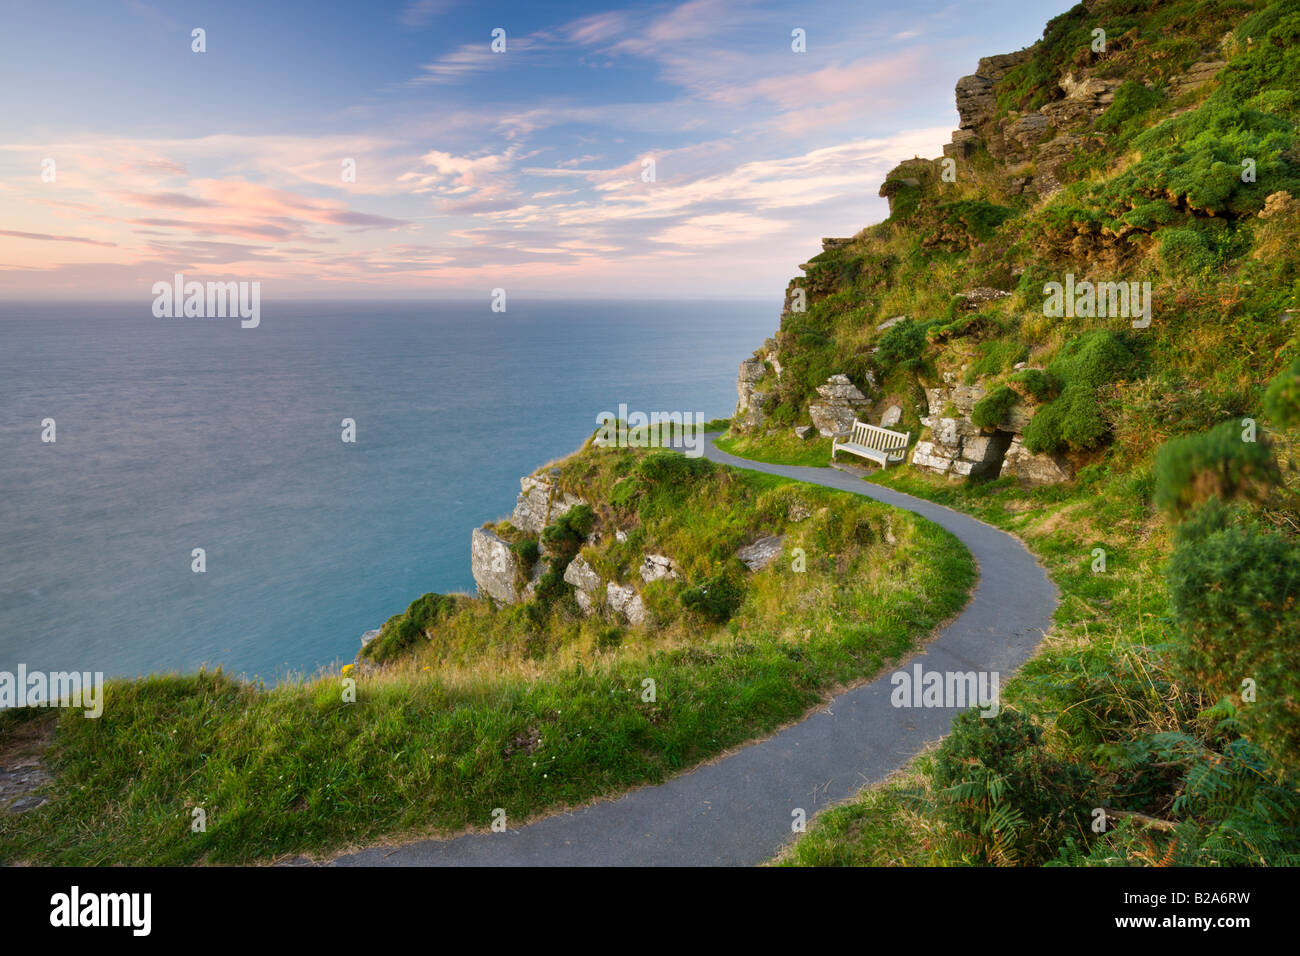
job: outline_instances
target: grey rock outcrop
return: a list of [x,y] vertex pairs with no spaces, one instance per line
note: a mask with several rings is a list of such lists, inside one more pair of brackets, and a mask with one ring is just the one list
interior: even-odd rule
[[759,571],[767,567],[780,556],[784,540],[784,535],[765,537],[739,549],[735,555],[752,571]]
[[[841,437],[850,433],[855,419],[862,419],[870,405],[866,395],[853,385],[846,375],[837,374],[831,376],[824,385],[818,387],[817,391],[822,400],[809,406],[809,414],[815,427],[823,437]],[[874,386],[874,380],[869,380],[869,385]]]
[[681,575],[675,563],[669,558],[663,555],[653,554],[645,554],[640,570],[640,574],[643,580],[648,583],[654,581],[666,579],[679,580]]
[[1185,74],[1180,74],[1170,78],[1168,91],[1171,98],[1176,98],[1190,92],[1197,90],[1215,78],[1220,71],[1227,65],[1225,61],[1215,58],[1194,63]]
[[742,429],[752,429],[761,427],[765,419],[764,407],[769,401],[769,393],[759,387],[767,373],[764,362],[751,358],[740,363],[737,383],[738,401],[734,419]]
[[482,528],[474,528],[471,539],[471,568],[480,596],[485,595],[503,603],[516,603],[520,599],[516,584],[519,571],[519,559],[507,542],[494,533]]
[[520,479],[521,490],[510,518],[511,524],[522,530],[536,534],[574,507],[586,503],[582,498],[561,491],[549,477],[526,476]]
[[931,440],[919,442],[913,451],[913,465],[940,474],[963,476],[997,473],[1002,463],[1002,454],[1010,440],[1010,436],[996,440],[965,419],[955,418],[940,418],[932,428]]
[[1015,477],[1025,484],[1034,485],[1052,484],[1070,480],[1073,476],[1073,471],[1065,459],[1057,455],[1032,453],[1024,447],[1020,439],[1015,438],[1006,452],[1000,475]]
[[578,555],[574,557],[567,567],[563,577],[564,581],[575,587],[575,598],[581,609],[586,613],[591,613],[594,607],[596,597],[600,592],[603,582],[600,576],[582,556]]
[[610,581],[606,586],[606,593],[608,605],[613,611],[623,616],[632,626],[639,626],[645,623],[646,615],[644,603],[640,595],[633,587],[619,585]]
[[989,287],[979,287],[961,292],[957,294],[965,299],[967,308],[976,308],[986,303],[1011,297],[1013,293]]
[[[927,417],[922,419],[922,424],[932,426],[952,407],[962,419],[970,419],[974,407],[987,393],[982,386],[948,382],[944,386],[925,389],[929,413]],[[1033,410],[1021,400],[1016,400],[996,427],[1002,430],[1017,433],[1021,432],[1033,416]]]
[[[997,106],[994,86],[1013,68],[1031,55],[1030,48],[1012,53],[992,56],[980,59],[975,73],[958,79],[955,89],[960,130],[970,131],[969,135],[962,138],[962,149],[968,150],[972,141],[976,141],[985,130],[994,116]],[[958,137],[954,134],[953,143],[958,143]]]
[[954,476],[997,475],[1002,467],[1004,455],[1010,444],[1032,417],[1032,411],[1020,401],[1015,402],[994,431],[985,431],[970,420],[972,409],[985,394],[984,387],[957,383],[950,374],[944,386],[925,389],[929,413],[921,422],[930,429],[929,439],[917,443],[912,458],[913,466],[941,474]]

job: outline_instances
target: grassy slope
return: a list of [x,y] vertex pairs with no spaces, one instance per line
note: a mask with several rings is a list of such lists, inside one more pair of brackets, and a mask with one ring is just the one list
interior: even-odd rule
[[729,432],[714,442],[720,449],[734,455],[756,461],[777,464],[820,466],[829,466],[831,459],[831,439],[819,437],[810,440],[801,439],[788,432],[759,437],[749,436],[742,434],[734,435]]
[[[55,779],[49,804],[19,816],[0,815],[0,859],[62,864],[240,862],[295,852],[325,852],[374,839],[487,827],[494,808],[503,808],[512,827],[535,815],[662,779],[796,718],[832,688],[876,673],[964,603],[975,574],[969,557],[942,528],[854,496],[702,463],[698,475],[670,467],[647,466],[647,452],[587,448],[560,463],[563,484],[594,502],[599,540],[582,554],[608,576],[630,582],[645,551],[668,554],[681,566],[686,580],[644,588],[653,626],[634,628],[580,615],[565,584],[551,602],[494,609],[488,603],[454,598],[412,646],[382,666],[361,665],[355,704],[342,701],[340,677],[331,675],[267,690],[211,673],[111,682],[101,720],[62,713],[52,763]],[[682,608],[682,591],[722,575],[740,581],[742,602],[725,624]],[[786,533],[785,557],[752,575],[730,557],[737,546],[765,533]],[[193,807],[206,810],[207,831],[191,832]],[[792,571],[792,548],[807,550],[806,571]],[[657,682],[657,700],[642,700],[645,678]],[[5,715],[0,732],[24,714]]]

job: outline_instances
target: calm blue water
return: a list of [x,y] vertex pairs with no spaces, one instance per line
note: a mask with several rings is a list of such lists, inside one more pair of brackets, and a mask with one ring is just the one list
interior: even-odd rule
[[[471,590],[470,529],[511,510],[520,475],[572,450],[595,429],[597,412],[619,408],[730,414],[734,408],[736,365],[776,327],[780,301],[736,303],[527,303],[511,300],[508,314],[492,314],[485,304],[263,302],[261,327],[241,330],[237,319],[154,319],[144,305],[0,305],[0,669],[87,670],[117,675],[193,670],[203,663],[267,680],[353,658],[361,635],[426,591]],[[357,421],[357,444],[340,441],[342,418]],[[191,572],[191,549],[206,549],[207,573]],[[40,442],[40,422],[56,419],[57,443]]]

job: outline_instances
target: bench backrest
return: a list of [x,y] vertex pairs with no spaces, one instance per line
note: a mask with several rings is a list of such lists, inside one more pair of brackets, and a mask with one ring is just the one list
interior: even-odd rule
[[908,435],[855,420],[850,442],[881,451],[889,451],[906,447],[909,439]]

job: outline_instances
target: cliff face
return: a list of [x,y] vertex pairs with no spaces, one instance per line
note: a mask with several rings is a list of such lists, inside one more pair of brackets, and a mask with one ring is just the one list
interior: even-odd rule
[[[1147,404],[1171,401],[1168,382],[1195,381],[1198,397],[1220,372],[1208,361],[1189,369],[1194,325],[1215,321],[1209,277],[1218,269],[1227,276],[1276,208],[1290,208],[1290,191],[1300,186],[1295,93],[1275,39],[1266,47],[1252,35],[1285,35],[1286,4],[1246,3],[1267,12],[1167,0],[1138,5],[1121,0],[1093,0],[1053,19],[1038,42],[1023,50],[985,58],[954,87],[959,126],[939,158],[907,158],[888,174],[879,194],[889,201],[890,218],[849,238],[828,239],[788,285],[779,331],[741,365],[733,430],[758,438],[785,429],[842,437],[858,418],[918,436],[909,456],[911,466],[955,478],[1013,477],[1029,485],[1065,481],[1105,454],[1117,435],[1141,423],[1127,420],[1121,397],[1140,380]],[[1064,311],[1050,312],[1045,297],[1052,283],[1080,291]],[[1164,325],[1136,311],[1139,292],[1164,310]],[[1279,314],[1265,290],[1252,289],[1250,308]],[[1219,408],[1250,385],[1216,385]],[[1263,155],[1276,157],[1266,178],[1255,168]],[[1262,77],[1272,74],[1276,92],[1261,91]],[[1272,245],[1254,259],[1282,254]]]
[[[539,544],[539,558],[530,565],[520,553],[511,547],[512,541],[487,528],[474,528],[471,537],[471,569],[479,594],[505,604],[517,603],[532,596],[540,579],[544,566],[543,558],[547,557],[545,546]],[[536,537],[548,526],[578,506],[588,504],[582,498],[559,489],[552,474],[545,476],[525,476],[520,479],[521,490],[507,524],[507,533],[516,538],[515,531]]]

